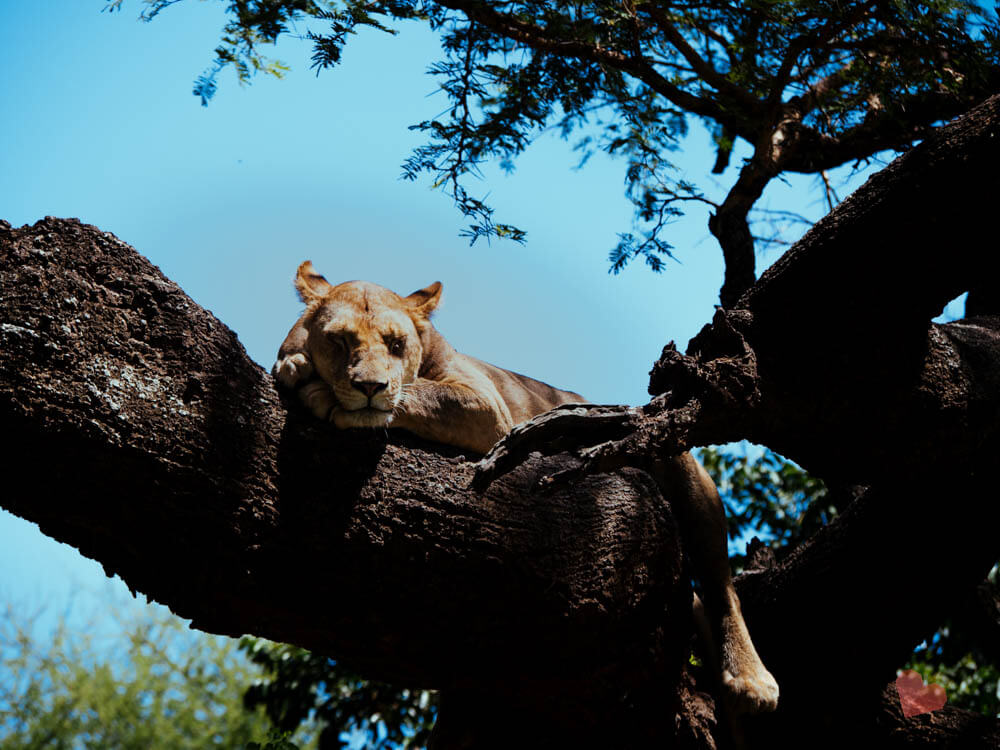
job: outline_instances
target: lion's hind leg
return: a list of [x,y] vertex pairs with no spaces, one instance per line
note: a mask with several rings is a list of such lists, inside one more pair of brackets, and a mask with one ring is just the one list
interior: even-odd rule
[[661,462],[657,469],[657,479],[676,513],[683,541],[701,585],[703,598],[694,597],[694,616],[708,660],[719,680],[722,700],[730,717],[776,710],[780,691],[777,682],[762,662],[754,646],[743,618],[738,597],[732,582],[726,546],[726,524],[723,506],[713,483],[704,470],[688,453]]

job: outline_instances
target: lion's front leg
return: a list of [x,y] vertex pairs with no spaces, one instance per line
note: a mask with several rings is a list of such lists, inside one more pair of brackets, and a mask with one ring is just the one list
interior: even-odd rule
[[508,433],[513,426],[510,411],[492,384],[476,383],[474,388],[458,380],[435,381],[419,377],[415,382],[405,385],[390,426],[406,429],[423,438],[451,445],[482,454],[487,453],[499,439]]
[[272,368],[272,374],[281,384],[290,389],[296,388],[314,376],[314,367],[307,348],[308,332],[303,323],[303,319],[299,318],[289,332],[279,349],[276,361]]
[[290,389],[294,389],[314,376],[314,369],[308,354],[304,352],[297,352],[282,357],[281,355],[272,367],[272,374],[281,384]]
[[272,368],[272,374],[279,383],[289,389],[296,390],[300,400],[311,412],[314,416],[326,421],[332,421],[339,408],[339,404],[330,386],[317,375],[310,356],[306,348],[308,334],[300,319],[291,330],[279,350],[278,358]]
[[695,597],[694,608],[695,621],[701,631],[703,644],[719,676],[723,699],[730,716],[776,710],[779,692],[778,683],[763,664],[752,642],[741,612],[739,600],[732,582],[726,545],[726,524],[723,506],[713,482],[694,458],[685,453],[661,463],[657,469],[658,479],[677,515],[683,541],[692,561],[695,574],[701,582],[703,599]]

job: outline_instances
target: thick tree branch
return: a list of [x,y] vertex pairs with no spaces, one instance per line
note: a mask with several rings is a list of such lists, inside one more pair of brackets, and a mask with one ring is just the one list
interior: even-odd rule
[[573,458],[533,459],[484,492],[469,489],[473,464],[459,452],[404,436],[338,431],[283,403],[269,375],[249,360],[233,334],[124,243],[94,228],[71,220],[48,219],[20,230],[0,222],[0,421],[9,440],[0,460],[4,481],[2,505],[104,564],[106,570],[209,631],[236,635],[247,632],[298,644],[348,662],[371,676],[414,685],[477,690],[537,708],[552,700],[627,720],[637,704],[622,704],[621,695],[675,684],[685,651],[691,593],[681,571],[672,517],[651,479],[637,471],[588,478],[572,488],[534,491],[538,476],[571,466]]
[[[996,269],[996,253],[980,245],[993,198],[977,188],[1000,168],[1000,100],[998,96],[940,131],[872,179],[818,224],[739,301],[743,310],[722,313],[691,344],[685,357],[669,346],[651,374],[651,393],[658,394],[625,437],[577,451],[594,467],[642,465],[649,457],[739,435],[777,449],[835,485],[870,484],[872,489],[826,529],[773,570],[744,577],[739,584],[745,614],[762,656],[783,686],[782,704],[774,717],[757,720],[761,737],[800,722],[802,730],[852,711],[870,719],[874,697],[919,641],[931,634],[956,603],[955,591],[981,581],[998,556],[994,531],[1000,524],[1000,504],[992,501],[995,456],[1000,449],[1000,318],[986,318],[939,326],[929,323],[948,301]],[[540,448],[528,429],[503,449],[509,452]],[[808,653],[831,665],[851,664],[850,670],[824,670]]]
[[[601,442],[576,457],[530,455],[532,428],[501,448],[525,458],[508,461],[481,490],[470,488],[474,468],[461,454],[408,439],[331,431],[281,402],[268,377],[246,358],[233,335],[121,242],[88,226],[53,219],[16,231],[0,223],[0,420],[16,443],[3,455],[4,505],[121,573],[128,583],[216,632],[252,632],[301,644],[347,660],[373,675],[504,698],[525,712],[581,718],[598,726],[649,726],[658,686],[676,684],[687,631],[687,600],[669,508],[645,473],[629,466],[701,443],[747,436],[783,452],[830,481],[872,486],[831,525],[774,568],[744,576],[738,584],[752,634],[784,691],[778,714],[748,723],[748,737],[771,744],[825,727],[817,747],[876,732],[886,685],[908,652],[954,605],[955,592],[980,581],[995,558],[1000,505],[992,501],[992,465],[1000,446],[1000,319],[989,318],[934,327],[928,321],[950,299],[996,268],[995,254],[977,244],[993,198],[973,188],[1000,168],[1000,99],[994,99],[934,135],[874,178],[821,222],[740,300],[741,310],[720,313],[683,356],[669,348],[652,374],[651,390],[661,395],[641,411],[598,408],[593,426],[578,408],[546,421],[545,435],[557,434],[559,419],[576,420],[574,431]],[[963,738],[996,736],[995,723],[964,723]],[[932,537],[940,559],[912,554]]]
[[953,750],[981,750],[985,748],[1000,747],[1000,721],[994,718],[947,706],[940,710],[907,718],[903,716],[895,685],[890,683],[881,693],[874,732],[865,731],[865,736],[870,745],[888,750],[924,750],[928,748],[937,748]]

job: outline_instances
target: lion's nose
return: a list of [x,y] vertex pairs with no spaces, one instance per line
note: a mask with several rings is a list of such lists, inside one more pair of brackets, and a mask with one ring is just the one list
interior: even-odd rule
[[352,387],[359,390],[370,398],[380,391],[387,387],[387,382],[357,381],[352,381],[351,383]]

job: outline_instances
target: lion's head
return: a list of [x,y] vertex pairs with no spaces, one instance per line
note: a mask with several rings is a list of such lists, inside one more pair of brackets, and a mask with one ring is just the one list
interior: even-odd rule
[[442,285],[438,282],[405,297],[370,282],[350,281],[333,286],[306,261],[298,269],[295,286],[307,308],[303,321],[308,334],[307,348],[316,372],[332,388],[340,406],[332,415],[337,428],[386,426],[403,398],[404,386],[417,378],[423,354],[420,332],[429,325],[429,317],[440,301]]

